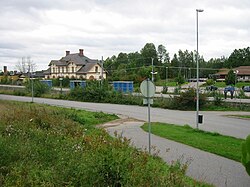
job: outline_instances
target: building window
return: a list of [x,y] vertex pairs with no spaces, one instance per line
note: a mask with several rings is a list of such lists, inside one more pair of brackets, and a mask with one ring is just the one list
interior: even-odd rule
[[58,73],[60,73],[60,67],[58,67]]
[[64,73],[64,67],[62,67],[62,73]]
[[72,73],[74,73],[74,67],[72,67]]
[[52,73],[55,73],[55,69],[54,67]]
[[95,66],[95,71],[97,74],[98,70],[98,66]]

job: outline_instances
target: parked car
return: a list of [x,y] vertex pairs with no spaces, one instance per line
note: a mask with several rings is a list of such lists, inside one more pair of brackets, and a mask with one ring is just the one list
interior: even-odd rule
[[214,91],[218,89],[216,86],[212,85],[211,86],[207,86],[206,89],[206,90],[210,91]]
[[227,93],[230,92],[231,98],[232,99],[233,99],[233,95],[235,90],[235,87],[231,86],[228,86],[224,88],[224,96],[226,100],[227,98]]
[[250,92],[250,86],[243,86],[242,89],[244,92]]
[[224,92],[226,93],[227,92],[234,92],[235,91],[235,87],[232,86],[228,86],[224,88]]

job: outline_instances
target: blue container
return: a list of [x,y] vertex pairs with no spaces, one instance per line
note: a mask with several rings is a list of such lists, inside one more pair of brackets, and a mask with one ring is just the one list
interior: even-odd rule
[[71,80],[70,83],[70,89],[73,89],[77,87],[82,87],[82,88],[86,87],[86,81],[78,80]]
[[51,88],[52,86],[52,80],[40,80],[41,83],[45,84],[49,87]]
[[133,91],[133,81],[113,81],[113,87],[115,91],[125,92],[125,93],[127,92],[132,93]]

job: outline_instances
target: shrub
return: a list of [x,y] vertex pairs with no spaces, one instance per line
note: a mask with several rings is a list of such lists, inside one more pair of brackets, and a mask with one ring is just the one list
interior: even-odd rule
[[[173,96],[171,105],[172,104],[171,108],[174,109],[181,109],[186,110],[193,109],[191,110],[195,109],[196,105],[196,93],[195,89],[191,88],[190,88],[185,92],[180,93],[180,96]],[[202,107],[206,102],[206,98],[204,94],[199,94],[199,106]]]
[[207,79],[206,84],[207,86],[214,85],[215,81],[212,79]]
[[31,93],[32,91],[32,83],[33,85],[33,92],[35,97],[39,97],[43,94],[48,93],[50,91],[50,87],[46,84],[43,83],[38,80],[33,80],[33,84],[32,82],[31,80],[27,82],[26,85],[26,90]]
[[[167,186],[190,186],[193,184],[200,185],[195,181],[188,179],[184,176],[186,168],[177,163],[169,167],[158,157],[149,155],[146,151],[140,151],[130,146],[130,140],[117,135],[116,138],[111,138],[103,129],[97,129],[93,127],[100,120],[114,119],[114,117],[103,113],[96,113],[69,109],[65,109],[27,103],[26,105],[4,101],[0,103],[0,163],[0,182],[1,186],[118,186]],[[92,128],[90,128],[90,122],[94,121]]]
[[245,141],[245,142],[242,143],[242,157],[241,161],[243,165],[244,165],[249,176],[250,176],[250,135],[248,135],[248,136]]

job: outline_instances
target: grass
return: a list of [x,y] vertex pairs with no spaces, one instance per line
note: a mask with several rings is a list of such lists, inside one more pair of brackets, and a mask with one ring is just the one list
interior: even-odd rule
[[[172,81],[170,80],[166,82],[166,80],[157,80],[155,83],[156,86],[170,86],[171,87],[178,86],[176,81]],[[187,82],[186,82],[183,84],[181,85],[187,84]]]
[[119,136],[116,138],[111,138],[104,130],[95,128],[96,124],[103,123],[110,120],[117,119],[116,115],[110,115],[102,113],[89,112],[81,110],[70,109],[55,107],[32,103],[10,102],[0,100],[0,186],[102,186],[206,186],[211,186],[204,183],[201,183],[185,176],[186,166],[178,163],[168,166],[160,158],[155,155],[151,156],[145,151],[140,151],[134,148],[130,147],[130,141]]
[[[237,82],[236,85],[237,88],[242,88],[242,86],[250,86],[250,82]],[[227,85],[226,86],[225,82],[217,82],[216,81],[215,86],[222,88],[226,87]]]
[[[189,126],[185,125],[186,126],[179,126],[171,124],[159,123],[152,123],[152,133],[158,136],[178,142],[197,148],[202,150],[222,156],[236,161],[240,162],[241,158],[241,144],[243,141],[242,139],[238,139],[233,137],[225,136],[221,135],[217,133],[208,132],[194,129]],[[145,124],[141,127],[147,132],[148,126],[149,125]]]
[[230,116],[233,117],[246,119],[250,119],[250,115],[228,115],[230,118]]

